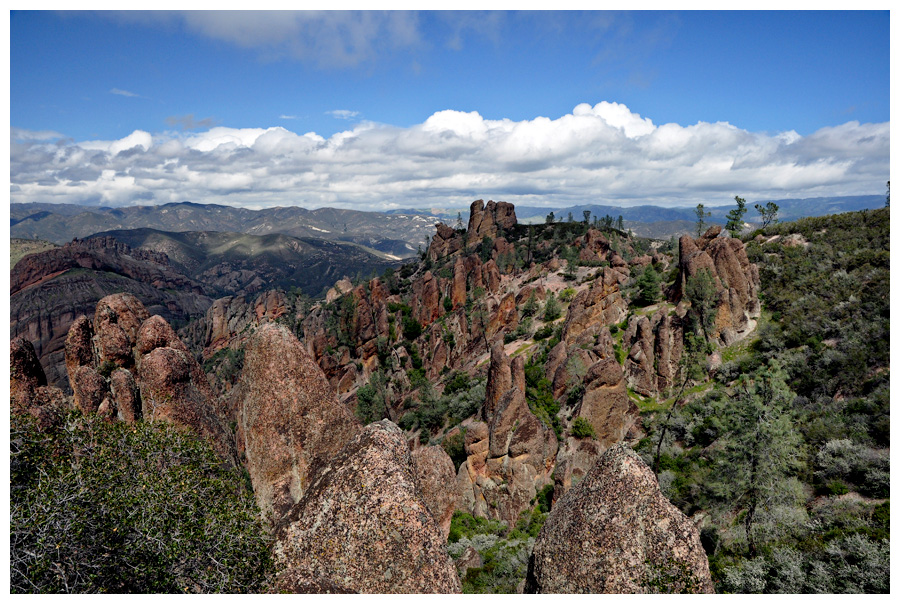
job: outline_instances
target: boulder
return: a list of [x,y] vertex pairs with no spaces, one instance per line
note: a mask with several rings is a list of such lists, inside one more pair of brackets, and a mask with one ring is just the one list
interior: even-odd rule
[[74,375],[70,375],[70,380],[73,391],[73,404],[84,413],[96,413],[100,405],[109,392],[106,380],[91,366],[81,366],[76,369]]
[[335,456],[318,462],[313,481],[300,500],[276,526],[274,556],[288,573],[297,572],[341,589],[361,593],[460,593],[461,585],[457,572],[447,552],[443,533],[422,498],[409,450],[401,430],[387,419],[368,425]]
[[68,332],[65,343],[65,363],[68,376],[72,376],[77,368],[83,366],[92,366],[97,362],[94,357],[92,341],[93,335],[93,328],[92,323],[86,316],[82,315],[73,322]]
[[419,447],[411,452],[416,478],[420,487],[422,499],[440,528],[444,539],[448,537],[453,513],[457,506],[458,495],[456,489],[456,473],[453,462],[441,446],[437,446]]
[[443,223],[439,223],[435,225],[436,227],[436,232],[429,246],[427,256],[433,261],[452,255],[460,251],[463,247],[461,234],[456,232],[456,230]]
[[239,436],[243,443],[247,467],[258,503],[265,516],[277,521],[299,500],[312,480],[310,469],[317,461],[327,459],[334,455],[358,433],[361,426],[350,410],[339,402],[326,377],[307,351],[286,327],[274,323],[266,323],[247,342],[243,370],[236,389]]
[[554,506],[535,543],[529,563],[525,593],[647,593],[663,589],[674,592],[713,593],[713,588],[706,555],[702,548],[697,527],[664,497],[653,473],[637,454],[624,445],[617,445],[608,450],[583,480],[569,490]]
[[109,385],[117,413],[118,419],[131,424],[141,418],[142,409],[139,389],[133,375],[127,370],[118,367],[110,376]]

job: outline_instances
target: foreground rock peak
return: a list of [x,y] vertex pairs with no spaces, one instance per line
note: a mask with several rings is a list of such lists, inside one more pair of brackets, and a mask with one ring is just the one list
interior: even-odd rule
[[344,590],[361,593],[460,593],[461,585],[457,572],[447,552],[443,533],[422,498],[409,448],[401,430],[388,419],[368,425],[334,457],[321,465],[304,496],[276,528],[275,557],[285,565],[281,583],[285,588],[315,590],[317,585],[327,585],[330,591]]
[[625,445],[619,444],[606,451],[591,471],[556,504],[537,538],[529,564],[525,590],[529,593],[644,593],[661,592],[713,593],[713,588],[706,555],[702,548],[697,527],[665,498],[652,471],[637,454]]

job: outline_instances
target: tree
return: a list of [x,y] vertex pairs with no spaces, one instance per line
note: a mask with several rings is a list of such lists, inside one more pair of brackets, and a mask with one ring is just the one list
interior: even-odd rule
[[574,218],[572,213],[570,211],[567,216],[567,222],[571,223],[574,222]]
[[483,238],[480,251],[480,256],[482,261],[486,262],[490,260],[492,255],[493,241],[489,236],[485,235]]
[[885,207],[889,207],[890,205],[890,181],[887,181],[887,187],[886,198]]
[[714,279],[708,269],[702,269],[686,280],[684,295],[691,303],[689,313],[697,322],[699,327],[703,334],[705,342],[709,343],[710,333],[714,326],[715,316],[718,299],[718,294]]
[[761,228],[765,228],[771,224],[774,224],[778,222],[777,217],[779,206],[773,202],[767,202],[765,206],[759,204],[755,204],[755,208],[758,212],[762,220]]
[[554,223],[555,219],[554,211],[553,213],[552,211],[547,215],[545,220],[546,224],[551,225]]
[[590,222],[590,218],[591,212],[590,210],[583,210],[583,213],[584,223],[586,227],[589,226]]
[[607,229],[611,229],[613,225],[613,217],[607,214],[601,220],[601,224],[603,228]]
[[801,442],[799,435],[794,431],[790,408],[795,396],[786,383],[788,377],[777,361],[772,360],[752,376],[742,375],[735,387],[731,408],[734,414],[733,425],[727,440],[722,462],[728,473],[727,482],[737,502],[745,512],[743,523],[751,557],[756,555],[756,541],[753,529],[761,510],[776,503],[783,494],[786,480],[795,467]]
[[458,212],[456,222],[455,228],[458,232],[459,231],[463,229],[463,225],[461,217],[461,212]]
[[729,211],[726,217],[726,229],[730,232],[732,237],[737,237],[743,229],[743,217],[747,210],[746,207],[746,200],[738,196],[735,196],[737,207]]
[[701,203],[696,206],[695,213],[697,217],[697,237],[700,237],[704,230],[705,223],[704,219],[711,216],[711,212],[705,210],[704,205]]
[[637,284],[639,290],[638,301],[641,305],[648,305],[656,303],[661,298],[660,285],[660,275],[652,265],[648,265],[638,279]]
[[561,316],[561,308],[553,292],[551,290],[547,296],[544,309],[544,322],[550,322],[556,320]]
[[624,230],[624,220],[622,215],[619,215],[616,221],[616,228],[619,230]]
[[669,427],[673,413],[680,403],[683,395],[690,382],[703,379],[706,373],[704,369],[706,344],[698,340],[694,334],[685,331],[683,339],[684,343],[684,349],[678,364],[678,373],[681,380],[679,391],[668,411],[663,423],[657,442],[654,460],[654,473],[659,475],[659,468],[662,445]]

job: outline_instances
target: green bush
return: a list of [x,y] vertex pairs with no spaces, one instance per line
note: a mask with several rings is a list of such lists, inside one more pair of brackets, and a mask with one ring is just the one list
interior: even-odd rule
[[596,434],[592,425],[582,417],[578,417],[573,421],[571,433],[575,438],[596,438]]
[[28,417],[12,416],[10,430],[10,589],[12,593],[198,593],[251,592],[263,590],[273,570],[266,533],[244,473],[229,467],[215,454],[208,442],[165,423],[107,423],[98,416],[83,416],[75,410],[58,426],[42,434]]

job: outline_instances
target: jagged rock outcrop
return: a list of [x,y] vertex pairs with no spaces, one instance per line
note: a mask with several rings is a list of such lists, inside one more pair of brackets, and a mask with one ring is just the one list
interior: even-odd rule
[[633,316],[623,336],[623,345],[628,351],[624,366],[629,385],[637,392],[645,396],[660,396],[675,385],[678,379],[679,363],[684,347],[683,340],[685,307],[680,304],[673,313],[664,308],[659,308],[651,317]]
[[423,500],[408,447],[401,430],[386,419],[368,425],[334,457],[320,460],[316,465],[313,481],[300,500],[276,527],[274,555],[284,566],[286,573],[303,573],[305,586],[320,581],[344,590],[362,593],[460,593],[461,585],[455,568],[446,550],[443,533]]
[[760,308],[757,294],[760,286],[758,268],[749,262],[743,242],[738,239],[717,237],[722,227],[712,227],[696,240],[687,235],[679,239],[679,262],[680,274],[676,283],[675,300],[680,301],[684,294],[688,280],[704,270],[709,271],[715,283],[718,299],[715,323],[715,333],[710,336],[715,337],[723,344],[728,345],[739,339],[755,327],[755,318],[759,316]]
[[247,343],[243,370],[234,393],[238,428],[238,448],[243,452],[259,506],[265,515],[275,521],[282,517],[300,499],[313,479],[310,468],[334,455],[360,431],[361,426],[350,410],[338,401],[334,391],[320,368],[292,333],[283,326],[273,323],[262,324]]
[[449,226],[443,223],[436,223],[436,232],[428,248],[427,256],[433,261],[458,253],[463,247],[462,235]]
[[653,473],[637,454],[624,445],[617,445],[608,450],[584,479],[555,504],[535,543],[529,565],[525,591],[529,593],[646,593],[662,589],[676,592],[713,593],[713,588],[706,555],[701,545],[697,527],[664,497]]
[[482,200],[476,200],[471,205],[467,233],[468,240],[473,244],[480,243],[484,237],[496,238],[499,232],[513,228],[517,223],[514,207],[511,203],[488,201],[486,206]]
[[37,418],[39,427],[45,428],[57,419],[66,406],[64,395],[60,389],[47,385],[46,376],[31,342],[23,338],[13,338],[10,343],[10,413],[27,413]]
[[458,496],[456,489],[456,474],[453,462],[444,449],[438,446],[418,447],[412,451],[412,459],[415,471],[415,475],[421,490],[422,499],[431,513],[441,530],[444,540],[448,537],[453,513],[457,506]]
[[[77,240],[61,247],[27,256],[11,270],[10,307],[11,337],[24,336],[32,342],[46,372],[49,383],[65,388],[69,388],[68,377],[70,370],[65,365],[65,341],[70,327],[77,318],[83,315],[91,319],[99,300],[112,293],[127,291],[140,297],[151,314],[160,314],[169,319],[187,319],[201,315],[212,301],[206,294],[206,287],[184,275],[171,266],[165,254],[132,248],[109,237],[98,237],[87,240]],[[116,356],[116,347],[122,343],[114,339],[106,342],[109,355]]]
[[569,345],[588,343],[592,344],[594,337],[602,327],[619,323],[625,318],[627,311],[627,303],[621,293],[619,285],[619,274],[613,269],[604,267],[599,278],[595,279],[590,288],[583,290],[576,295],[570,305],[562,333],[562,339]]
[[141,418],[169,422],[209,439],[216,450],[224,459],[234,463],[233,443],[223,424],[216,405],[216,399],[199,365],[168,323],[158,315],[151,316],[140,300],[128,293],[118,293],[103,298],[97,303],[93,323],[83,316],[74,321],[66,340],[66,361],[75,406],[85,413],[98,413],[109,419],[131,422]]
[[492,348],[485,403],[482,417],[485,422],[476,422],[468,426],[465,441],[466,460],[457,472],[457,483],[461,499],[460,506],[473,515],[503,520],[513,527],[521,512],[528,508],[538,489],[551,481],[550,474],[558,447],[556,436],[552,429],[542,424],[529,409],[525,396],[524,366],[522,356],[511,361],[504,352],[501,344],[497,343]]

